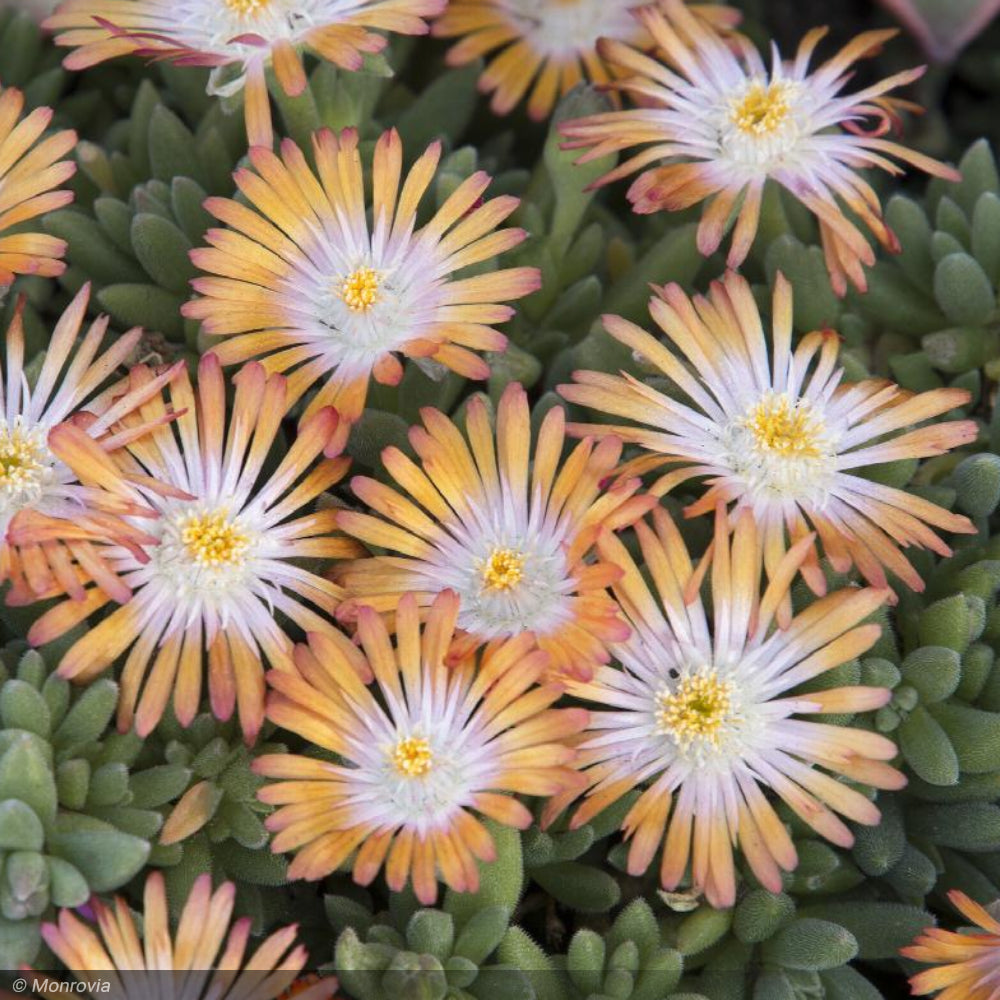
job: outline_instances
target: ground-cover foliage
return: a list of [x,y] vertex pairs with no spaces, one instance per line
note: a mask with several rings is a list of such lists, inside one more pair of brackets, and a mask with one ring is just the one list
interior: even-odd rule
[[136,996],[398,1000],[873,1000],[940,991],[945,1000],[992,1000],[1000,989],[1000,420],[1000,174],[994,152],[1000,74],[986,5],[761,3],[423,0],[65,0],[47,18],[0,1],[0,969],[82,979]]

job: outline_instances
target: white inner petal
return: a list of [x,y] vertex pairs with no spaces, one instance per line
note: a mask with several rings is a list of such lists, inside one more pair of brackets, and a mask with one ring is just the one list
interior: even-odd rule
[[724,461],[743,482],[752,499],[809,501],[822,506],[835,475],[836,440],[824,420],[821,410],[808,400],[768,391],[723,427],[720,438]]
[[11,520],[19,510],[41,505],[51,489],[65,480],[65,475],[59,475],[65,468],[48,449],[47,440],[48,426],[28,424],[20,415],[10,423],[0,417],[0,538],[5,533]]
[[803,87],[799,82],[783,80],[770,83],[765,79],[749,77],[735,90],[726,94],[714,110],[715,125],[718,130],[720,154],[723,160],[742,168],[760,168],[769,172],[783,165],[794,152],[801,136],[813,132],[801,98]]
[[592,51],[599,37],[627,40],[635,39],[639,33],[636,20],[630,13],[629,4],[605,0],[507,0],[501,5],[518,31],[537,52],[552,56],[569,56],[582,51]]
[[151,563],[154,573],[173,587],[180,598],[199,596],[210,599],[243,585],[255,575],[255,557],[260,545],[260,533],[238,516],[232,517],[227,507],[216,507],[197,502],[186,502],[174,505],[173,510],[152,526],[151,533],[158,535],[161,542],[151,550]]
[[[494,756],[483,743],[479,724],[460,713],[448,713],[436,699],[424,697],[419,704],[409,707],[395,705],[392,718],[380,714],[365,719],[368,731],[364,740],[352,740],[350,757],[354,766],[342,768],[341,774],[352,787],[350,797],[353,821],[360,823],[374,822],[382,826],[414,826],[422,833],[434,827],[447,827],[456,811],[470,806],[475,793],[490,787],[496,776]],[[399,767],[399,751],[413,741],[419,743],[428,755],[410,775]]]
[[181,0],[171,3],[161,0],[154,7],[156,14],[149,19],[155,23],[153,29],[164,33],[195,50],[227,55],[234,59],[244,59],[260,52],[260,47],[233,40],[242,35],[258,34],[270,44],[283,39],[295,42],[314,27],[343,20],[363,4],[361,0],[230,0]]
[[[463,524],[448,526],[449,536],[437,545],[433,564],[427,569],[428,586],[436,590],[453,588],[461,598],[459,627],[486,640],[513,635],[529,629],[541,637],[550,634],[572,619],[569,597],[576,585],[570,574],[563,548],[565,540],[563,531],[551,526],[523,524],[509,510],[489,511],[473,529]],[[491,561],[504,552],[510,552],[518,562],[517,579],[513,583],[491,571]]]
[[[399,348],[408,341],[429,333],[438,322],[446,276],[437,254],[419,239],[402,238],[380,245],[351,245],[359,242],[368,243],[367,230],[362,241],[345,229],[332,238],[318,235],[308,251],[310,259],[287,282],[287,290],[282,293],[283,305],[301,340],[347,378],[367,374],[380,357]],[[345,287],[366,271],[373,271],[377,285],[372,303],[364,307],[348,304],[358,301],[345,293]]]

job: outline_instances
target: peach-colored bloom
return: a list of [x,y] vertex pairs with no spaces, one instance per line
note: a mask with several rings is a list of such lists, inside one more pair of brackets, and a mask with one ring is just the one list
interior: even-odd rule
[[697,247],[707,256],[723,243],[731,215],[737,213],[728,255],[729,267],[738,267],[747,256],[757,230],[765,182],[771,179],[784,187],[816,216],[834,291],[843,295],[849,281],[862,291],[866,286],[864,267],[874,264],[874,253],[863,228],[889,250],[898,250],[898,241],[883,220],[879,198],[859,171],[874,167],[895,175],[902,172],[894,159],[941,178],[959,179],[956,170],[884,137],[910,103],[885,95],[921,76],[923,67],[900,72],[851,94],[842,95],[857,60],[876,53],[894,30],[864,32],[811,73],[808,62],[827,29],[814,29],[805,36],[793,61],[783,62],[775,51],[771,70],[746,39],[724,41],[691,13],[681,0],[663,0],[660,6],[642,7],[637,13],[666,62],[612,39],[601,42],[599,52],[624,77],[612,86],[633,97],[640,108],[602,113],[561,125],[567,148],[587,148],[581,162],[639,146],[643,147],[596,182],[602,184],[638,173],[627,195],[636,212],[676,211],[704,203]]
[[372,163],[371,198],[366,197],[357,133],[348,129],[337,135],[325,130],[314,135],[315,173],[300,149],[288,140],[282,144],[280,157],[265,149],[251,149],[252,169],[238,170],[234,180],[248,203],[212,198],[205,206],[230,228],[208,231],[210,247],[193,251],[192,260],[211,275],[192,282],[201,297],[184,305],[184,315],[201,320],[206,333],[223,339],[213,348],[224,365],[260,358],[269,371],[287,372],[290,400],[317,386],[307,412],[332,404],[346,420],[356,419],[363,410],[370,379],[395,386],[404,373],[397,355],[432,358],[467,378],[486,378],[490,369],[477,351],[502,351],[507,340],[491,326],[509,318],[514,310],[504,303],[536,291],[540,278],[536,268],[516,267],[453,279],[455,273],[519,245],[526,235],[522,229],[495,229],[518,206],[517,198],[502,196],[480,203],[491,179],[481,170],[462,182],[424,226],[416,227],[417,207],[434,179],[441,151],[440,142],[431,145],[404,175],[402,144],[395,130],[385,132],[376,143]]

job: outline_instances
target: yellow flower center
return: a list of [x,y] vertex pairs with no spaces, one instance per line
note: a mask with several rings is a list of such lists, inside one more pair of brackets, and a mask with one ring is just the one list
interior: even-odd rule
[[340,296],[350,310],[364,312],[371,308],[377,300],[380,280],[380,274],[370,267],[364,266],[358,268],[343,281],[340,290]]
[[657,695],[658,708],[656,712],[656,719],[660,732],[671,735],[682,748],[697,740],[706,742],[717,748],[723,727],[732,717],[732,684],[720,680],[715,670],[685,677],[674,691],[664,690]]
[[433,764],[433,755],[429,742],[423,737],[409,737],[400,740],[392,754],[394,764],[398,772],[403,776],[412,778],[421,777],[429,772]]
[[223,2],[228,9],[240,16],[247,16],[254,17],[269,6],[271,0],[223,0]]
[[746,420],[746,425],[753,435],[758,450],[790,457],[815,458],[821,454],[819,443],[820,424],[812,414],[807,403],[800,401],[792,404],[786,394],[768,396],[754,408]]
[[248,535],[228,519],[224,510],[200,515],[191,514],[181,530],[181,539],[191,560],[200,567],[237,567],[243,564],[250,542]]
[[754,83],[746,93],[732,103],[731,120],[742,132],[757,136],[772,134],[783,125],[788,116],[790,109],[786,83],[773,83],[766,86],[760,83]]
[[483,565],[482,572],[483,584],[486,589],[493,590],[509,590],[516,586],[522,578],[525,560],[523,555],[515,550],[507,548],[495,548]]
[[40,457],[40,450],[37,443],[18,429],[12,431],[6,430],[0,431],[0,486],[9,491],[20,489],[31,484],[43,467]]

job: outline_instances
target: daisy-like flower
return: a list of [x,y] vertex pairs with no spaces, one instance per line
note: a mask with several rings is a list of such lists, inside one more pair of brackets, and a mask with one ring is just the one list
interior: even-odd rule
[[[130,390],[121,383],[99,392],[135,349],[142,332],[136,329],[120,337],[103,354],[99,352],[108,326],[107,316],[96,319],[78,342],[89,299],[90,285],[82,287],[55,326],[34,385],[30,386],[25,373],[25,341],[22,320],[23,300],[18,303],[6,335],[6,361],[0,382],[0,584],[9,581],[8,604],[21,604],[62,592],[81,602],[86,579],[95,579],[118,601],[127,600],[131,593],[102,560],[99,543],[108,540],[133,548],[151,539],[141,517],[149,514],[144,503],[136,503],[116,481],[119,477],[90,482],[74,455],[60,448],[58,426],[70,419],[103,461],[133,438],[153,427],[138,417],[131,431],[123,434],[111,431],[127,414],[134,412],[179,372],[179,365]],[[25,542],[25,537],[44,531],[44,537]]]
[[[262,471],[287,409],[285,379],[267,375],[259,364],[248,365],[239,373],[227,431],[225,382],[217,358],[207,353],[199,364],[197,394],[185,372],[169,388],[171,407],[179,419],[130,444],[123,465],[137,500],[144,500],[159,518],[146,527],[156,542],[139,550],[107,548],[105,558],[134,596],[93,627],[64,654],[58,669],[62,677],[88,682],[128,651],[121,677],[118,724],[146,736],[159,721],[172,690],[174,711],[182,725],[189,725],[198,709],[206,660],[211,707],[217,718],[227,719],[237,707],[245,738],[252,743],[263,721],[265,697],[263,660],[280,669],[292,669],[292,641],[275,615],[279,612],[298,627],[348,642],[327,620],[342,596],[341,589],[301,564],[301,560],[334,559],[358,553],[356,542],[333,535],[335,510],[309,510],[313,500],[343,477],[349,461],[332,457],[312,465],[323,450],[338,451],[344,439],[335,410],[325,408],[306,421],[272,473]],[[49,642],[108,603],[108,593],[94,586],[82,601],[63,602],[42,615],[28,633],[33,645]],[[57,432],[62,446],[96,479],[106,474],[86,437],[65,426]],[[156,420],[168,409],[159,394],[143,408],[143,418]],[[141,388],[151,376],[142,367],[132,370],[133,383]]]
[[[146,1000],[149,996],[172,995],[170,975],[188,1000],[274,1000],[293,983],[309,958],[304,946],[296,943],[297,925],[288,926],[268,936],[250,956],[246,954],[252,921],[249,917],[232,920],[236,890],[235,883],[226,882],[213,892],[210,874],[197,877],[185,902],[175,934],[171,935],[163,875],[156,871],[146,878],[141,925],[137,922],[125,899],[117,896],[110,907],[95,897],[90,904],[97,925],[94,929],[67,908],[59,911],[57,923],[43,923],[41,933],[46,944],[82,985],[91,984],[89,992],[95,997],[110,993],[121,1000]],[[337,988],[336,978],[317,979],[296,1000],[327,1000]],[[53,982],[51,989],[40,990],[45,996],[64,996],[67,985]]]
[[337,525],[360,540],[399,553],[343,563],[334,572],[352,599],[338,607],[338,617],[349,620],[359,602],[390,613],[403,594],[413,591],[423,605],[447,587],[460,597],[459,626],[465,633],[453,652],[456,659],[481,643],[512,638],[527,630],[550,656],[552,672],[587,674],[594,664],[608,661],[607,644],[628,634],[605,588],[620,572],[614,565],[588,559],[599,528],[618,529],[633,522],[655,504],[655,498],[635,496],[639,479],[626,480],[608,489],[601,488],[617,462],[622,448],[618,440],[584,441],[560,464],[565,438],[563,408],[551,408],[541,425],[532,457],[530,415],[525,389],[513,382],[500,398],[495,433],[482,399],[469,401],[465,435],[442,413],[429,407],[421,411],[424,427],[411,428],[410,440],[422,463],[418,465],[392,446],[382,453],[383,465],[406,494],[369,478],[355,477],[352,490],[375,514],[341,511]]
[[[746,258],[756,233],[765,183],[770,178],[787,189],[816,216],[833,287],[842,296],[849,281],[863,291],[867,285],[863,266],[874,264],[874,252],[859,223],[890,251],[899,251],[898,241],[883,220],[878,196],[857,171],[874,166],[894,175],[903,172],[892,158],[939,177],[957,181],[957,171],[884,137],[911,104],[884,95],[920,77],[923,67],[901,72],[852,94],[841,95],[856,60],[875,54],[895,30],[864,32],[810,74],[808,62],[827,29],[814,29],[805,36],[793,61],[786,63],[775,53],[771,71],[748,42],[733,49],[677,0],[662,0],[661,7],[643,7],[636,14],[670,62],[669,66],[612,38],[599,44],[601,55],[626,78],[612,85],[634,97],[641,108],[599,114],[560,126],[569,148],[590,147],[581,162],[635,146],[645,147],[598,180],[599,185],[642,171],[627,193],[636,213],[684,209],[706,202],[696,242],[703,255],[712,254],[722,243],[731,215],[737,214],[727,262],[734,269]],[[845,204],[858,221],[847,217]]]
[[370,378],[394,386],[404,373],[396,354],[430,357],[466,377],[480,379],[489,375],[487,363],[473,351],[502,351],[507,339],[489,325],[509,319],[514,309],[500,303],[529,294],[540,286],[538,269],[520,266],[452,280],[453,273],[517,246],[525,237],[523,229],[493,230],[516,209],[519,200],[505,195],[480,203],[491,178],[480,170],[462,183],[425,225],[417,228],[417,208],[434,177],[442,147],[432,143],[403,178],[401,141],[394,129],[383,134],[376,144],[372,169],[372,223],[369,227],[357,132],[347,129],[338,136],[325,129],[313,136],[318,179],[295,144],[285,140],[280,158],[264,148],[250,150],[255,171],[239,170],[234,179],[250,205],[215,197],[205,203],[209,211],[231,228],[207,233],[211,247],[192,251],[195,265],[214,275],[191,282],[202,297],[184,305],[184,315],[203,321],[205,333],[227,338],[214,348],[224,365],[261,357],[269,371],[289,371],[289,397],[294,400],[317,381],[323,381],[307,412],[333,404],[345,419],[353,420],[362,412]]
[[[492,94],[491,109],[498,114],[508,114],[531,89],[527,112],[536,121],[548,117],[557,99],[585,79],[598,85],[610,81],[610,69],[598,49],[598,38],[614,38],[643,49],[652,45],[653,40],[626,3],[591,0],[453,0],[434,24],[431,32],[436,36],[462,38],[448,52],[447,61],[452,65],[464,65],[484,55],[500,50],[490,61],[480,79],[480,89]],[[718,4],[696,4],[691,9],[715,30],[732,28],[739,22],[739,12]]]
[[563,692],[560,684],[540,684],[548,659],[524,634],[453,667],[445,663],[459,612],[459,596],[448,590],[436,597],[422,631],[417,601],[411,593],[399,600],[395,649],[383,619],[369,607],[358,612],[358,638],[375,678],[376,693],[360,681],[354,665],[343,656],[344,646],[313,635],[308,646],[296,646],[297,673],[270,671],[269,720],[338,756],[338,763],[290,754],[259,756],[252,765],[257,773],[280,780],[259,790],[261,800],[279,807],[267,820],[274,852],[296,851],[288,876],[313,880],[327,876],[351,857],[354,881],[369,885],[384,865],[389,889],[400,892],[410,881],[419,901],[428,906],[436,901],[439,877],[455,891],[476,891],[480,880],[476,861],[492,862],[496,855],[492,838],[475,813],[523,830],[532,822],[531,812],[510,793],[544,797],[579,785],[579,776],[571,767],[575,752],[564,743],[586,725],[586,710],[550,708]]
[[[708,491],[684,511],[690,517],[713,510],[719,501],[752,509],[762,534],[768,571],[777,566],[786,547],[786,533],[794,541],[815,530],[835,571],[846,572],[853,564],[874,587],[887,587],[886,568],[916,591],[923,582],[898,547],[913,544],[948,556],[951,550],[930,528],[959,532],[975,531],[970,521],[913,494],[863,478],[854,471],[881,463],[938,455],[974,440],[978,429],[972,420],[949,421],[908,429],[968,402],[968,391],[949,387],[913,395],[880,378],[847,384],[836,364],[840,339],[831,331],[809,333],[792,349],[792,290],[779,274],[773,298],[773,333],[767,337],[748,283],[732,271],[711,286],[710,296],[691,298],[676,284],[657,289],[649,305],[652,317],[679,353],[621,317],[604,317],[607,331],[658,369],[689,398],[683,402],[628,376],[585,371],[573,373],[577,384],[559,387],[560,394],[574,403],[638,422],[644,427],[579,424],[570,429],[579,434],[608,433],[642,446],[648,452],[622,466],[622,474],[633,475],[672,465],[650,490],[658,496],[695,477],[707,477]],[[803,576],[817,594],[826,587],[814,548],[803,565]]]
[[74,148],[77,140],[75,132],[67,130],[42,138],[54,114],[50,107],[37,108],[22,119],[25,98],[19,89],[0,87],[0,296],[4,286],[9,285],[17,274],[33,274],[45,277],[59,276],[66,269],[62,258],[66,249],[65,241],[45,234],[19,231],[7,234],[10,229],[71,203],[74,193],[59,188],[75,174],[75,162],[61,159]]
[[272,145],[273,134],[265,71],[272,66],[279,85],[288,96],[299,96],[308,85],[301,54],[304,49],[351,72],[360,69],[365,53],[378,53],[388,42],[382,31],[414,35],[428,32],[424,18],[439,14],[447,0],[66,0],[43,23],[43,27],[56,33],[56,44],[76,49],[63,60],[67,69],[82,70],[109,59],[130,54],[192,66],[212,67],[208,93],[228,97],[244,89],[246,127],[250,145]]
[[915,974],[909,981],[913,995],[921,995],[940,990],[938,1000],[990,1000],[1000,987],[1000,923],[983,907],[958,890],[948,892],[948,898],[957,911],[983,931],[963,934],[930,926],[914,940],[914,944],[900,950],[902,955],[915,961],[931,964],[933,968]]
[[[622,566],[625,575],[612,587],[633,629],[629,639],[611,648],[621,667],[602,666],[590,683],[569,681],[567,692],[595,705],[586,734],[575,743],[589,788],[570,825],[577,828],[634,788],[644,789],[622,823],[629,842],[628,872],[645,873],[662,845],[661,884],[670,891],[679,885],[689,864],[693,883],[714,906],[732,906],[736,890],[733,844],[738,846],[757,879],[772,892],[781,891],[781,871],[793,871],[797,862],[794,845],[765,791],[770,790],[817,833],[843,848],[852,845],[854,835],[834,812],[861,824],[877,824],[880,812],[868,798],[823,771],[879,788],[899,789],[906,779],[886,763],[898,753],[893,742],[874,732],[811,721],[813,714],[869,711],[887,703],[888,689],[860,686],[801,693],[800,686],[869,649],[881,633],[878,624],[859,624],[885,601],[884,590],[848,588],[817,600],[782,630],[772,629],[776,611],[809,544],[804,539],[788,552],[761,596],[762,545],[750,511],[742,512],[730,537],[724,509],[718,508],[711,566],[712,615],[697,596],[705,563],[695,569],[675,524],[663,508],[654,510],[652,530],[644,521],[636,525],[643,558],[658,595],[656,599],[620,540],[605,532],[598,543],[603,557]],[[571,796],[565,795],[549,804],[547,820],[558,814]]]

